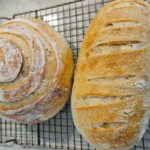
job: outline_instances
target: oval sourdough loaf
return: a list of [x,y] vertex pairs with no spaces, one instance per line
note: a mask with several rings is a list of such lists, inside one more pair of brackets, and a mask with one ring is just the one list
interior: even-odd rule
[[86,34],[82,44],[75,74],[72,98],[72,109],[73,117],[76,127],[86,140],[99,150],[125,150],[131,147],[142,138],[149,120],[150,102],[150,6],[148,3],[141,0],[116,0],[105,5],[97,14],[91,23]]
[[30,18],[32,19],[16,19],[8,22],[0,26],[0,116],[24,123],[30,124],[34,124],[47,119],[54,116],[64,105],[67,99],[70,92],[71,85],[71,81],[73,69],[73,63],[71,51],[67,43],[61,35],[60,35],[45,23],[39,20]]

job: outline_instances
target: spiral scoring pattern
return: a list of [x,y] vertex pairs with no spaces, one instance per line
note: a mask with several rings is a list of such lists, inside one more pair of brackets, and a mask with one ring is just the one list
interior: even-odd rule
[[15,19],[4,24],[0,26],[0,116],[8,118],[17,121],[25,123],[32,124],[45,120],[53,116],[62,108],[65,103],[71,87],[71,81],[73,69],[73,64],[71,52],[69,47],[65,40],[61,36],[45,23],[36,19]]

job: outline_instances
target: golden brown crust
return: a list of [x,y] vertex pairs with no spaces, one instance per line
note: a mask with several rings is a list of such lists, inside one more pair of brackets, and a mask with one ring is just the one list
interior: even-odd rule
[[[10,61],[12,58],[12,51],[11,49],[12,45],[15,45],[14,49],[14,53],[19,57],[20,63],[13,62],[14,66],[19,69],[19,73],[13,74],[9,74],[16,78],[11,78],[11,82],[7,82],[2,78],[4,82],[0,84],[0,94],[1,98],[0,107],[0,113],[2,117],[6,117],[23,123],[34,124],[47,119],[54,116],[64,105],[67,99],[70,92],[72,79],[73,67],[73,61],[71,51],[67,43],[61,35],[60,35],[45,23],[41,21],[36,19],[31,18],[29,19],[16,19],[8,22],[0,26],[0,42],[4,44],[3,38],[8,43],[5,47],[7,46],[10,51]],[[9,58],[5,57],[6,61]],[[20,68],[18,64],[22,65]],[[1,48],[4,49],[4,47]]]
[[148,3],[141,0],[116,0],[105,5],[97,14],[91,23],[86,34],[82,44],[76,69],[75,73],[72,97],[72,112],[74,121],[76,126],[85,139],[98,149],[103,150],[123,150],[131,147],[142,138],[143,135],[149,120],[149,110],[150,104],[149,100],[150,76],[149,74],[150,70],[149,60],[150,62],[150,50],[149,52],[150,44],[150,6]]

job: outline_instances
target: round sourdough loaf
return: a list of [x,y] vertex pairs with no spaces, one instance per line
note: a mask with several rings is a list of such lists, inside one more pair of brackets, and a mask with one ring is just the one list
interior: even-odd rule
[[49,26],[45,23],[39,20],[31,18],[32,19],[16,19],[0,25],[0,116],[8,118],[17,121],[28,124],[34,124],[52,117],[63,107],[67,99],[70,92],[72,80],[73,66],[73,61],[71,51],[67,43],[62,36],[55,31]]
[[75,73],[72,97],[72,112],[74,121],[77,128],[87,141],[99,150],[124,150],[128,149],[141,139],[148,124],[150,109],[150,6],[147,2],[140,0],[116,0],[105,5],[97,14],[91,23],[88,29],[81,47]]

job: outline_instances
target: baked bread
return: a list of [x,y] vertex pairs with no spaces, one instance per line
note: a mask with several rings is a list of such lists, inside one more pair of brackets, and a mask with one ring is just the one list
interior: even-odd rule
[[32,19],[16,19],[8,22],[0,26],[0,100],[0,116],[8,118],[17,121],[28,124],[34,124],[52,117],[63,107],[67,99],[70,92],[71,86],[71,81],[73,69],[73,61],[71,51],[67,43],[61,35],[60,35],[45,23],[39,20],[30,18]]
[[150,107],[150,32],[150,6],[147,2],[140,0],[116,0],[105,5],[97,14],[91,23],[88,29],[81,47],[75,73],[72,97],[72,112],[74,121],[77,128],[86,140],[99,150],[124,150],[128,149],[141,139],[148,124]]

